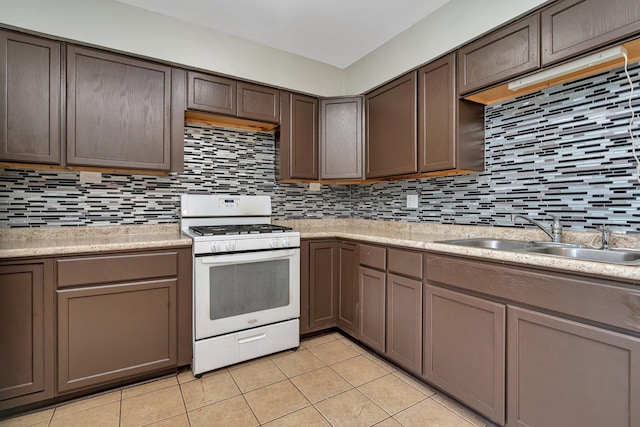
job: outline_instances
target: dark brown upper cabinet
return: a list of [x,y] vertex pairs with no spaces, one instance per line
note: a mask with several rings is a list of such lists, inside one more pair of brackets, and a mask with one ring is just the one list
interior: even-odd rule
[[[466,94],[498,83],[530,71],[540,68],[539,47],[539,17],[537,13],[518,21],[464,46],[458,50],[458,88],[460,94]],[[566,31],[579,31],[578,27],[572,26]]]
[[289,92],[281,91],[281,107],[280,130],[277,142],[276,167],[279,180],[300,179],[318,180],[318,107],[319,103],[317,98]]
[[320,123],[320,179],[326,180],[337,179],[363,179],[363,114],[362,97],[324,99],[320,101],[321,118]]
[[280,92],[278,89],[242,82],[237,82],[237,116],[241,118],[274,123],[278,123],[280,119]]
[[52,260],[30,260],[24,261],[4,262],[0,267],[0,361],[0,411],[9,408],[51,398],[54,394],[54,310],[53,265]]
[[632,35],[640,31],[640,3],[636,0],[565,0],[556,2],[541,12],[541,23],[542,65],[548,65]]
[[0,160],[14,162],[60,164],[61,142],[61,43],[6,31],[0,31]]
[[458,98],[456,88],[456,54],[452,53],[427,65],[418,70],[418,170],[423,173],[455,170],[462,171],[482,171],[484,167],[484,106]]
[[171,67],[114,54],[76,46],[67,46],[67,165],[159,170],[170,171],[171,131]]
[[417,72],[411,72],[367,94],[365,98],[366,112],[366,163],[365,174],[366,178],[387,177],[397,175],[413,174],[417,172]]
[[235,116],[237,111],[236,106],[236,97],[237,83],[235,80],[207,74],[190,71],[187,72],[188,85],[187,108],[190,110],[197,110],[217,114],[231,115]]

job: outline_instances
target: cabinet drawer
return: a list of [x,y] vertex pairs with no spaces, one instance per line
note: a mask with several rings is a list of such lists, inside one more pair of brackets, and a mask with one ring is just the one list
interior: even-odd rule
[[423,275],[423,269],[422,254],[417,252],[408,251],[393,249],[389,249],[388,254],[388,271],[394,273],[415,278],[422,279]]
[[386,254],[385,248],[374,246],[361,244],[359,250],[359,264],[371,267],[382,270],[385,270],[386,266]]
[[64,287],[136,280],[163,277],[176,276],[178,271],[178,255],[176,251],[171,252],[116,255],[109,255],[93,257],[71,258],[57,259],[57,284],[59,288]]

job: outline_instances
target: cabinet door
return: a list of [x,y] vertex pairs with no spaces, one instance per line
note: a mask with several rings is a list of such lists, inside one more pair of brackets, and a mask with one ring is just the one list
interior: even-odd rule
[[292,178],[299,178],[318,179],[318,99],[298,94],[291,94],[290,119],[291,164],[290,165]]
[[[458,88],[460,94],[464,94],[493,85],[516,76],[536,69],[540,66],[538,34],[538,13],[530,16],[498,30],[490,34],[464,46],[458,50]],[[571,25],[571,31],[577,31],[576,27]]]
[[177,280],[174,278],[58,291],[58,392],[65,392],[80,389],[174,366],[177,362],[176,314],[177,310]]
[[386,355],[404,368],[419,375],[422,371],[422,282],[387,273],[387,314],[386,337]]
[[338,281],[337,285],[338,299],[337,326],[355,337],[357,333],[358,288],[357,259],[357,247],[355,244],[343,243],[338,243],[337,249],[338,253]]
[[438,386],[488,418],[502,425],[505,419],[505,306],[452,291],[425,284],[424,297],[424,360],[423,375],[426,380]]
[[53,319],[53,289],[50,265],[40,262],[0,266],[0,410],[48,398],[53,396]]
[[523,309],[508,307],[508,411],[508,425],[513,426],[588,426],[629,427],[640,425],[640,339],[594,327]]
[[367,178],[381,177],[417,173],[417,81],[416,72],[411,72],[366,95],[366,169],[365,174]]
[[170,109],[171,68],[163,65],[75,46],[67,46],[67,163],[71,165],[161,170],[169,171],[170,167],[171,134]]
[[385,318],[386,313],[385,309],[386,303],[386,280],[385,273],[383,272],[363,267],[359,267],[359,340],[366,344],[375,350],[381,353],[385,353],[385,327],[386,323]]
[[231,79],[190,71],[187,72],[188,85],[187,108],[191,110],[198,110],[218,114],[230,115],[235,116],[237,111],[236,108],[236,81]]
[[61,124],[61,60],[60,43],[5,31],[0,31],[0,160],[22,162],[60,164]]
[[278,123],[280,119],[280,92],[278,89],[242,82],[237,82],[237,116],[241,118],[269,122]]
[[313,242],[309,244],[310,264],[309,289],[309,327],[312,329],[323,329],[335,326],[336,322],[336,304],[337,300],[335,287],[338,275],[336,251],[336,242]]
[[455,81],[455,52],[418,70],[419,81],[418,108],[418,134],[419,172],[425,172],[438,171],[456,168],[456,105],[457,97]]
[[279,137],[276,143],[276,164],[278,179],[282,180],[293,179],[318,179],[318,99],[312,97],[281,91],[281,112]]
[[362,97],[350,97],[348,98],[325,99],[321,101],[320,167],[320,179],[363,179],[363,146]]
[[632,35],[640,31],[640,3],[636,0],[563,0],[555,3],[541,12],[542,65],[547,65]]

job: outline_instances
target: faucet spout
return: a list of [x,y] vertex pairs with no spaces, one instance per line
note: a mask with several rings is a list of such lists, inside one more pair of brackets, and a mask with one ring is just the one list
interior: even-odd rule
[[520,214],[511,214],[511,221],[515,222],[517,218],[521,218],[531,223],[536,226],[544,232],[553,242],[557,243],[561,243],[562,233],[562,225],[561,225],[558,217],[552,215],[553,221],[552,225],[549,231],[544,225],[539,222],[533,219],[526,215]]

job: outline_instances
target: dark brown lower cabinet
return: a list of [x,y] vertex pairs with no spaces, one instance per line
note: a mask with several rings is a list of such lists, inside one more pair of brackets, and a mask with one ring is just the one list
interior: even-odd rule
[[387,273],[387,301],[386,350],[386,355],[402,367],[419,375],[422,371],[422,282],[393,274]]
[[359,330],[358,339],[380,353],[385,353],[385,331],[386,321],[385,317],[386,295],[386,276],[384,272],[360,266],[359,271]]
[[640,426],[640,339],[591,326],[519,308],[508,307],[508,426],[535,426],[628,427]]
[[357,245],[349,243],[338,243],[337,249],[338,253],[338,281],[337,285],[338,297],[337,326],[346,332],[353,336],[357,336],[358,326],[358,275],[357,270],[358,262]]
[[53,397],[54,391],[54,316],[53,264],[51,260],[20,261],[0,264],[0,411],[9,408]]
[[337,302],[335,285],[338,275],[337,261],[336,257],[337,245],[335,241],[321,241],[309,243],[309,327],[308,332],[330,328],[336,325],[336,302]]
[[85,388],[156,370],[177,365],[177,280],[172,278],[159,280],[90,287],[58,291],[58,392],[65,392]]
[[425,284],[424,291],[424,356],[423,377],[493,421],[504,425],[505,414],[505,305],[484,300],[453,291]]

